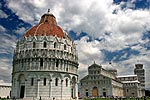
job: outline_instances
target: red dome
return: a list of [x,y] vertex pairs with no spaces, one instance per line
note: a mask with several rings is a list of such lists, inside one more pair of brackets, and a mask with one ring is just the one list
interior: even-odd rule
[[59,37],[63,38],[64,37],[64,33],[62,29],[58,26],[57,25],[55,18],[52,14],[44,14],[41,18],[40,23],[38,25],[34,26],[26,32],[24,36],[28,37],[31,36],[51,36],[49,35],[55,36],[55,34],[58,38]]

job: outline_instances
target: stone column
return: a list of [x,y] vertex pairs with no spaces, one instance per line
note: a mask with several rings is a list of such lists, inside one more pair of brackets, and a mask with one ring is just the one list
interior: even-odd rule
[[52,67],[52,62],[50,57],[49,60],[49,65],[48,66],[49,70],[50,70],[54,69]]
[[40,58],[37,58],[36,70],[40,70]]
[[27,88],[26,84],[27,80],[25,78],[25,87],[24,98],[26,98],[26,86]]
[[50,58],[47,58],[47,67],[49,71],[51,66],[50,63],[51,63],[50,60],[51,62]]
[[77,82],[76,82],[74,83],[73,84],[73,98],[77,99],[78,95],[77,97],[78,90],[77,92],[78,89],[77,86]]
[[65,68],[66,64],[66,60],[64,60],[63,65],[64,71],[66,71],[66,66]]
[[40,78],[38,78],[37,81],[37,98],[39,98],[39,86]]
[[56,70],[56,59],[53,59],[53,62],[54,70]]
[[62,67],[61,71],[64,71],[64,60],[62,60],[62,64],[61,69]]
[[52,70],[56,69],[54,67],[54,59],[51,59],[51,64],[50,65],[52,68]]
[[29,63],[29,70],[31,70],[32,65],[31,61],[32,63],[32,58],[30,58]]
[[66,61],[66,67],[67,71],[66,69],[67,73],[69,71],[68,66],[68,61]]
[[75,94],[75,99],[79,100],[78,99],[78,85],[76,81],[75,86],[75,92],[76,96]]
[[68,72],[70,72],[70,61],[66,61],[69,62],[67,64]]
[[71,93],[71,98],[73,98],[73,85],[72,81],[70,81]]
[[48,62],[49,58],[46,58],[46,68],[48,71],[48,65],[49,63]]
[[62,72],[62,60],[60,60],[60,69]]
[[43,66],[42,70],[43,70],[47,69],[45,67],[45,58],[41,58],[43,59]]

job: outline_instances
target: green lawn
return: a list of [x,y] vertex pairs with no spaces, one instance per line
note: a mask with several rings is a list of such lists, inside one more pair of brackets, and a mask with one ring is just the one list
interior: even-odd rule
[[12,99],[1,98],[0,100],[10,100]]

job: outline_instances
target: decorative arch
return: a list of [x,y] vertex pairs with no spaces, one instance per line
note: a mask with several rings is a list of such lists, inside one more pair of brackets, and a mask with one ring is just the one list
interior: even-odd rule
[[50,76],[47,74],[40,74],[40,78],[45,78],[49,79]]
[[18,77],[18,80],[19,84],[17,85],[18,89],[17,91],[19,91],[18,97],[20,98],[24,98],[25,92],[25,87],[26,89],[25,84],[25,80],[26,82],[25,75],[24,74],[20,74]]
[[71,76],[69,74],[65,74],[64,77],[65,86],[68,87],[68,85],[70,85],[71,80]]
[[92,94],[93,97],[98,97],[98,88],[97,87],[93,87]]
[[77,94],[76,96],[76,84],[77,80],[75,76],[73,76],[71,80],[71,86],[72,84],[71,92],[71,96],[72,98],[76,98]]
[[52,81],[52,77],[51,74],[48,74],[48,79]]
[[31,77],[36,78],[37,78],[37,75],[35,74],[29,74],[28,73],[27,78],[33,78]]
[[37,37],[35,35],[33,38],[33,41],[36,41],[37,39]]
[[69,74],[65,74],[64,77],[65,78],[69,78],[71,81],[71,76]]
[[72,79],[72,83],[76,83],[77,80],[75,76],[73,76]]
[[55,36],[53,41],[58,42],[59,42],[58,38]]
[[18,81],[21,82],[25,82],[25,75],[24,74],[20,74],[18,77]]
[[54,78],[58,78],[62,79],[62,75],[59,73],[55,73],[51,76]]
[[65,43],[68,47],[69,45],[69,44],[65,38],[64,45]]
[[107,94],[106,93],[106,88],[103,88],[103,95],[105,98]]
[[48,41],[48,39],[45,32],[44,35],[43,40]]

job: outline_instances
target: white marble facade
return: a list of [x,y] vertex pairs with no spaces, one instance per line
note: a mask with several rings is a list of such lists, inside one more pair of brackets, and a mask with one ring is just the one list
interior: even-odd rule
[[141,83],[139,81],[137,75],[131,75],[117,76],[117,70],[113,69],[103,69],[101,65],[97,65],[95,63],[88,67],[88,75],[81,79],[80,82],[80,96],[81,98],[90,97],[123,97],[141,97],[146,95],[142,95]]
[[[54,35],[30,36],[23,36],[17,43],[16,50],[15,48],[13,62],[12,83],[12,97],[19,98],[29,99],[30,98],[35,98],[39,99],[40,97],[44,100],[49,99],[49,100],[54,98],[58,100],[64,100],[76,98],[78,97],[77,83],[78,79],[77,71],[78,67],[78,58],[76,48],[74,42],[71,40],[66,32],[64,32],[64,38],[57,37],[57,35],[53,36]],[[47,16],[54,17],[53,15],[49,14],[45,15]]]
[[86,76],[82,79],[80,81],[81,86],[80,91],[80,96],[81,98],[88,97],[105,97],[118,96],[122,97],[123,95],[123,84],[121,82],[117,81],[115,77],[117,76],[115,74],[110,72],[107,70],[103,69],[101,65],[98,65],[94,63],[93,65],[92,63],[92,65],[88,67],[88,75]]

